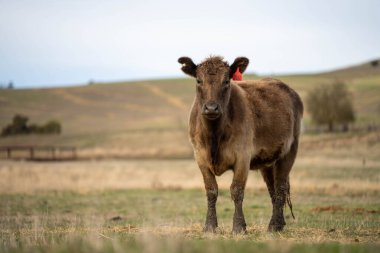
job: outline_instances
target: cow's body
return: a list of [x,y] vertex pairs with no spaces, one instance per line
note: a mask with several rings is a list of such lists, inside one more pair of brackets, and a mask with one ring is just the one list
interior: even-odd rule
[[[227,170],[233,170],[234,176],[231,186],[231,196],[235,203],[235,210],[233,226],[233,232],[243,232],[246,228],[242,207],[245,186],[249,169],[259,169],[267,185],[273,204],[273,213],[269,228],[275,231],[282,230],[285,223],[283,215],[283,209],[290,190],[289,180],[288,176],[296,156],[300,131],[300,126],[303,110],[302,102],[296,92],[280,81],[275,79],[265,79],[258,81],[247,81],[231,82],[228,87],[228,94],[222,96],[221,91],[215,88],[218,83],[218,71],[223,71],[223,66],[218,62],[212,64],[206,61],[212,61],[216,58],[210,58],[198,66],[195,78],[203,78],[210,87],[201,87],[194,101],[190,116],[189,127],[190,139],[194,149],[195,157],[203,176],[208,200],[208,209],[205,227],[205,231],[214,231],[217,225],[215,206],[218,190],[215,176],[219,176]],[[215,106],[217,112],[221,111],[217,117],[207,117],[210,108],[214,110]],[[214,102],[210,105],[204,102],[206,95],[219,102]],[[212,70],[207,72],[213,74],[207,75],[202,73],[204,66]]]
[[[258,169],[263,165],[269,166],[276,160],[288,153],[292,144],[298,140],[300,129],[300,119],[302,115],[302,103],[296,93],[280,81],[273,79],[266,79],[258,81],[245,81],[233,82],[232,85],[230,108],[228,118],[225,123],[213,122],[213,126],[208,128],[202,124],[201,116],[199,112],[200,109],[196,99],[191,110],[189,134],[198,164],[212,168],[212,173],[218,176],[224,173],[227,169],[232,169],[240,156],[247,156],[252,163],[250,163],[250,169]],[[213,141],[218,143],[218,151],[212,155],[211,148],[214,145]],[[218,138],[215,139],[206,137],[216,130]]]

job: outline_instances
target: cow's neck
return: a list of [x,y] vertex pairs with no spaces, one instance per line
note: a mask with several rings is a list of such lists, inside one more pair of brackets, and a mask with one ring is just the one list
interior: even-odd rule
[[226,136],[227,125],[228,119],[226,114],[223,114],[221,117],[215,120],[210,120],[206,119],[202,116],[201,122],[203,126],[203,132],[202,130],[203,139],[205,143],[209,150],[211,161],[213,165],[217,165],[219,161],[219,150],[221,143],[225,140],[227,135]]

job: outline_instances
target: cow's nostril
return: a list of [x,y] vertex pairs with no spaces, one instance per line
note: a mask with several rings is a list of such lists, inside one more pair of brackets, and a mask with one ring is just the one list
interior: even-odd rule
[[218,104],[214,103],[205,104],[207,105],[205,107],[206,111],[213,112],[218,112],[219,110]]

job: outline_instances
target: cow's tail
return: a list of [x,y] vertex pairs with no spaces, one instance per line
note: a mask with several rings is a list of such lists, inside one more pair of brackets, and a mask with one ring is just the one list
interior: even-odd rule
[[293,217],[294,220],[295,218],[294,214],[293,212],[291,198],[290,191],[290,187],[289,178],[288,180],[288,184],[286,197],[286,201],[290,209],[292,217]]

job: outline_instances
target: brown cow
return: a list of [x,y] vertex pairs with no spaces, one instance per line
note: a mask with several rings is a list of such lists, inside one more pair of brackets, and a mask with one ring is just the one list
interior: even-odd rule
[[208,203],[208,207],[204,231],[215,231],[217,226],[216,205],[218,193],[218,187],[215,177],[221,175],[227,170],[233,170],[234,175],[230,190],[235,206],[233,221],[233,233],[241,233],[246,231],[246,225],[242,205],[247,178],[249,170],[260,170],[265,181],[272,201],[273,211],[268,230],[273,231],[281,231],[286,223],[284,218],[283,211],[286,200],[291,210],[290,194],[289,173],[296,157],[300,132],[300,127],[303,110],[303,104],[297,93],[279,80],[268,78],[257,81],[230,81],[238,67],[243,74],[250,60],[244,57],[236,58],[231,66],[220,57],[209,57],[197,66],[189,57],[181,57],[177,61],[182,64],[182,71],[196,79],[196,96],[191,110],[189,126],[190,139],[193,146],[195,158],[202,173],[204,180]]

